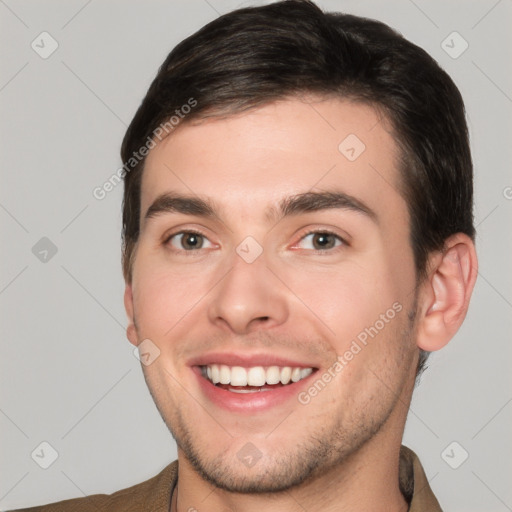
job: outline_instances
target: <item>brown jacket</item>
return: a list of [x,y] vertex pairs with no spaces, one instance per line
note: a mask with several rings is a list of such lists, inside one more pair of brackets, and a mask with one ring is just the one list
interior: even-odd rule
[[[94,495],[82,498],[67,500],[43,506],[24,509],[16,512],[150,512],[169,512],[172,492],[177,482],[178,470],[178,461],[174,461],[154,477],[144,482],[117,492],[111,495]],[[406,447],[402,447],[400,454],[400,486],[403,494],[410,503],[409,512],[442,512],[438,502],[433,494],[420,462],[416,455]]]

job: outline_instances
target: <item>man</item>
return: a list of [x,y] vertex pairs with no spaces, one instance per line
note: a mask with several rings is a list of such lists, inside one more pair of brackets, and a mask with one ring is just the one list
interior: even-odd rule
[[109,496],[93,496],[29,510],[68,511],[97,510],[190,511],[430,511],[441,510],[415,454],[400,444],[416,378],[423,369],[429,352],[444,347],[463,323],[477,274],[472,207],[472,168],[462,98],[451,80],[426,53],[379,22],[341,14],[324,13],[308,0],[290,0],[256,8],[245,8],[220,17],[177,46],[164,62],[126,133],[122,148],[125,189],[123,218],[125,295],[129,341],[139,347],[145,379],[158,408],[178,445],[178,458],[153,479]]

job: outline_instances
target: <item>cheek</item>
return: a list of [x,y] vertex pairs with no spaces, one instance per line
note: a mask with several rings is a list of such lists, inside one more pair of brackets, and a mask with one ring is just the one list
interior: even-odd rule
[[311,314],[322,322],[328,329],[328,335],[338,353],[346,349],[350,342],[367,329],[377,323],[377,327],[381,327],[383,314],[387,325],[396,315],[397,303],[401,304],[401,284],[395,280],[390,268],[384,269],[381,263],[357,263],[347,263],[337,269],[333,268],[326,271],[290,272],[287,277],[287,282],[293,283],[291,287],[307,307]]
[[138,262],[138,271],[134,273],[134,308],[138,331],[140,336],[158,339],[163,338],[181,322],[186,322],[189,314],[192,310],[200,306],[202,297],[208,292],[208,277],[205,272],[185,273],[174,269],[168,265],[162,265],[154,261],[145,261],[141,258]]

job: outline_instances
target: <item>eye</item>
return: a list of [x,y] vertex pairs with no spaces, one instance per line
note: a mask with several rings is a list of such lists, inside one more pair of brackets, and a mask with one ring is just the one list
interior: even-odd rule
[[192,251],[201,249],[210,248],[214,245],[203,235],[199,233],[191,231],[186,232],[180,232],[172,235],[167,239],[167,243],[168,243],[174,248],[178,250]]
[[310,233],[303,237],[297,245],[298,248],[305,249],[311,249],[319,251],[323,251],[330,250],[345,244],[344,240],[339,236],[333,233],[327,232],[314,232]]

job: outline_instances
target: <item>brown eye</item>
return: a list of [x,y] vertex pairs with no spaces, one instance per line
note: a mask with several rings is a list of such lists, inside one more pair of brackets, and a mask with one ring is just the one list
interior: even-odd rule
[[314,233],[312,241],[315,249],[329,249],[335,247],[336,243],[336,238],[334,235],[326,233]]
[[180,250],[191,251],[209,247],[211,246],[211,244],[206,237],[198,233],[192,232],[180,232],[170,237],[169,241],[172,246],[176,249]]
[[298,246],[302,249],[311,249],[319,251],[326,251],[340,246],[344,244],[344,240],[336,234],[328,232],[314,232],[310,233],[303,237]]

